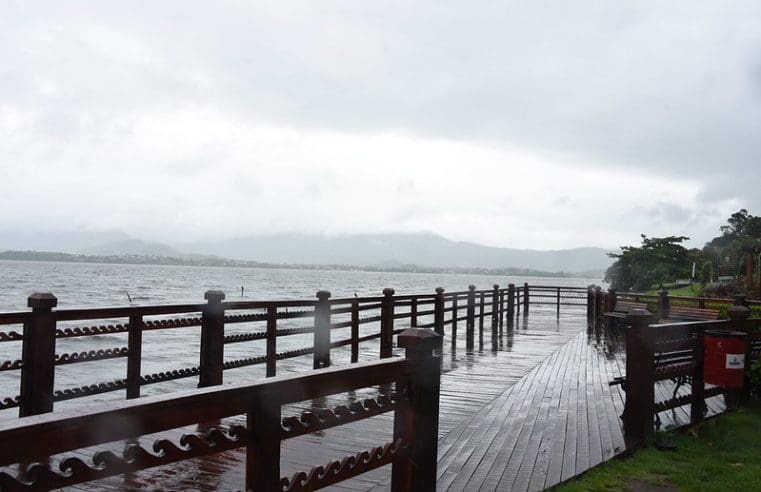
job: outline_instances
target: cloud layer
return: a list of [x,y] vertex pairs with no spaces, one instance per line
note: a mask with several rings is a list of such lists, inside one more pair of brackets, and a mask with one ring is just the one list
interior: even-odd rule
[[161,240],[296,231],[337,233],[424,230],[492,245],[546,249],[587,245],[614,246],[638,241],[639,235],[686,234],[702,242],[718,232],[718,225],[740,206],[759,214],[758,159],[761,147],[761,9],[756,2],[639,2],[634,5],[525,2],[463,4],[459,2],[408,2],[369,4],[350,2],[262,2],[62,3],[8,5],[0,23],[0,191],[4,208],[0,226],[24,229],[64,228],[121,229],[132,235]]

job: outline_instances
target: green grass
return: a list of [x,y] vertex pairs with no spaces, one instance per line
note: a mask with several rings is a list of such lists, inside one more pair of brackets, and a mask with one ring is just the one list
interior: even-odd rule
[[614,459],[590,471],[584,475],[552,489],[561,492],[582,491],[616,491],[639,490],[643,484],[665,486],[664,490],[715,491],[732,491],[761,490],[761,405],[754,404],[705,422],[685,432],[660,432],[655,438],[678,445],[676,451],[660,451],[651,445],[644,446],[629,457]]
[[[698,296],[702,288],[702,284],[695,281],[691,286],[687,286],[676,288],[671,289],[667,288],[670,295],[679,296],[687,296],[694,297]],[[657,295],[660,289],[655,289],[647,292],[648,294],[652,294]]]

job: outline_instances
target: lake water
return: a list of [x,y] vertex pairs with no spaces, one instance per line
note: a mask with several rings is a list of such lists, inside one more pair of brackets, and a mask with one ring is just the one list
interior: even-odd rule
[[[35,292],[52,292],[58,299],[58,308],[105,307],[129,306],[128,293],[135,305],[202,303],[205,290],[220,290],[226,293],[226,300],[312,299],[318,290],[330,290],[333,297],[379,296],[384,288],[391,287],[399,294],[433,293],[436,286],[444,287],[448,291],[465,290],[470,283],[481,289],[489,289],[494,283],[504,286],[511,282],[521,286],[525,281],[532,285],[583,286],[602,283],[596,278],[575,278],[341,271],[98,264],[0,261],[0,312],[27,311],[27,296]],[[198,365],[199,328],[148,331],[143,334],[142,373],[147,374]],[[56,390],[124,378],[126,374],[126,358],[56,366]],[[126,346],[126,333],[56,340],[56,353],[70,353]],[[265,354],[264,341],[225,345],[225,361]],[[146,395],[193,388],[197,385],[197,378],[192,377],[143,387],[142,393]],[[225,371],[225,383],[255,379],[264,376],[264,365],[258,365]],[[0,398],[18,396],[20,370],[0,372]],[[56,404],[56,411],[88,402],[124,399],[124,390]],[[312,346],[312,334],[278,338],[278,351]],[[0,342],[0,361],[20,359],[21,342]],[[287,359],[278,362],[278,373],[301,370],[311,365],[303,360]],[[236,324],[225,327],[227,335],[264,329],[259,325]],[[311,318],[278,320],[278,328],[310,326]],[[122,319],[69,323],[75,326],[88,326],[127,321]],[[377,343],[362,344],[362,350],[376,358]],[[15,418],[18,409],[0,410],[0,418]],[[361,334],[376,332],[379,327],[363,325]],[[347,338],[347,334],[337,329],[333,340]],[[21,326],[5,326],[2,331],[21,330]],[[244,297],[239,291],[244,286]]]

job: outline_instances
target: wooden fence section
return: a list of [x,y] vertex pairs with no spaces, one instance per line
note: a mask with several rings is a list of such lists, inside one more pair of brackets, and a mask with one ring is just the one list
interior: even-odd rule
[[[601,292],[603,305],[607,307],[606,311],[612,311],[618,300],[649,304],[647,308],[661,320],[669,319],[671,307],[699,310],[718,310],[721,316],[727,316],[726,310],[736,304],[736,299],[726,299],[695,296],[693,297],[672,295],[665,289],[660,290],[657,294],[651,294],[631,292],[618,292],[614,289],[610,289],[606,292]],[[744,305],[751,309],[752,317],[761,317],[761,300],[749,300],[742,296]]]
[[[71,415],[41,415],[15,421],[0,431],[0,466],[18,465],[19,475],[0,471],[0,486],[4,490],[47,490],[239,448],[245,448],[245,489],[250,490],[314,490],[355,476],[381,466],[392,464],[392,491],[435,490],[440,376],[440,359],[433,354],[440,345],[441,337],[429,330],[413,329],[404,330],[398,337],[398,345],[406,350],[406,358],[359,363],[342,368],[329,368],[303,375],[265,379],[253,384],[204,389],[116,404],[106,404]],[[283,440],[359,420],[390,411],[394,412],[393,441],[289,478],[280,477],[280,447]],[[378,399],[314,415],[310,413],[282,418],[281,411],[284,405],[366,387],[393,384],[395,391]],[[133,439],[150,434],[201,423],[208,429],[202,434],[186,434],[176,443],[164,439],[155,442],[152,451],[129,443],[121,457],[111,452],[95,453],[92,459],[94,466],[86,464],[78,455],[60,458],[56,472],[49,457],[107,443]],[[219,419],[246,414],[246,425],[225,429],[219,425]],[[43,462],[29,467],[25,465],[39,460]]]
[[[635,310],[628,315],[630,326],[626,332],[626,377],[614,382],[623,384],[626,394],[625,408],[622,416],[626,438],[637,441],[651,434],[658,423],[657,413],[662,411],[690,405],[690,419],[693,423],[702,420],[706,409],[705,399],[723,394],[728,406],[738,405],[748,397],[750,389],[749,378],[751,363],[761,357],[761,319],[750,319],[750,309],[746,307],[743,296],[739,296],[731,307],[727,309],[728,320],[658,324],[653,322],[653,315],[644,310]],[[704,382],[704,352],[703,335],[706,330],[727,330],[744,332],[746,344],[745,365],[745,383],[743,388],[737,389],[708,385]],[[673,394],[659,401],[654,390],[656,382],[670,380],[676,384]],[[690,386],[690,393],[677,396],[678,387],[686,384]]]
[[[0,342],[20,345],[21,358],[0,361],[0,371],[20,371],[20,394],[0,397],[0,410],[18,407],[20,417],[51,412],[57,402],[124,390],[128,399],[140,397],[143,386],[186,378],[197,378],[199,388],[222,384],[225,370],[263,364],[267,378],[277,375],[277,361],[311,356],[313,369],[331,366],[331,349],[350,346],[350,362],[358,362],[361,343],[379,341],[379,358],[391,357],[394,337],[406,326],[428,328],[443,336],[448,329],[453,346],[457,343],[457,331],[465,323],[466,349],[474,348],[476,335],[482,341],[485,329],[491,332],[492,349],[497,350],[497,341],[506,324],[510,330],[517,314],[528,315],[530,305],[555,305],[558,317],[562,306],[590,305],[600,292],[590,288],[516,285],[510,284],[505,289],[495,285],[490,290],[478,290],[472,285],[466,291],[446,292],[440,287],[430,294],[396,295],[393,289],[383,289],[383,296],[332,299],[328,291],[317,292],[316,300],[251,301],[224,301],[225,294],[218,291],[205,292],[206,303],[196,304],[80,309],[56,309],[58,299],[50,293],[34,294],[27,299],[32,312],[0,313],[0,325],[7,328],[0,333]],[[200,327],[200,343],[197,365],[151,373],[144,370],[145,333]],[[109,359],[126,359],[126,377],[66,388],[56,388],[56,367]],[[64,339],[91,339],[116,335],[126,336],[126,346],[99,348],[68,353],[56,353],[56,341]],[[265,344],[264,354],[225,360],[225,346],[256,341]],[[293,343],[277,344],[280,339],[298,335],[311,335],[312,345],[294,347]],[[335,339],[333,334],[343,333],[348,329],[349,337]],[[83,321],[90,326],[76,325]]]

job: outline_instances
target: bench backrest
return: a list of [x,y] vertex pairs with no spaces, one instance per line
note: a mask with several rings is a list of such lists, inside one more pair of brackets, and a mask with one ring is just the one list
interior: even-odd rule
[[680,306],[671,306],[669,309],[669,319],[690,320],[716,320],[719,316],[719,310],[715,309],[696,308]]
[[623,312],[627,313],[636,309],[647,309],[647,304],[643,303],[639,303],[627,301],[617,301],[614,310],[619,312]]

